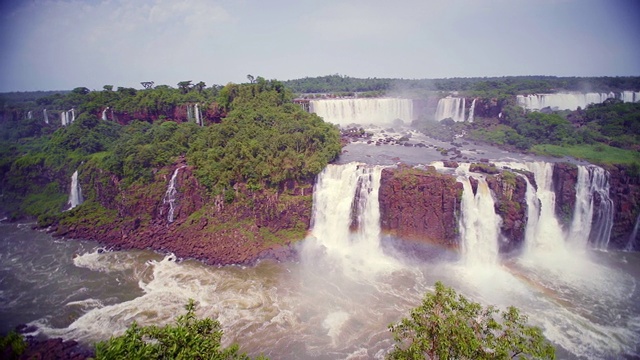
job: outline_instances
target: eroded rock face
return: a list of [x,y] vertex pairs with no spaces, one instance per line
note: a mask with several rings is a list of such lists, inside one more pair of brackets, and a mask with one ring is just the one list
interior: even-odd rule
[[622,249],[626,248],[629,243],[635,245],[631,250],[640,251],[640,231],[636,232],[636,239],[631,239],[632,233],[636,222],[640,213],[640,174],[629,167],[620,165],[606,169],[610,172],[610,197],[613,201],[614,205],[614,218],[610,241],[610,247]]
[[440,174],[432,168],[426,171],[401,166],[396,169],[387,168],[382,171],[380,190],[379,195],[382,231],[400,238],[427,242],[452,247],[458,247],[458,219],[462,190],[462,184],[457,182],[453,176]]
[[502,218],[501,233],[499,248],[501,253],[506,253],[511,252],[520,248],[524,242],[525,238],[525,232],[527,221],[526,180],[512,172],[504,171],[495,176],[488,176],[487,181],[489,188],[493,191],[495,198],[495,212]]
[[552,176],[555,196],[555,212],[558,219],[565,230],[570,226],[573,218],[573,212],[575,207],[576,197],[576,186],[578,174],[578,169],[576,165],[567,163],[555,163]]

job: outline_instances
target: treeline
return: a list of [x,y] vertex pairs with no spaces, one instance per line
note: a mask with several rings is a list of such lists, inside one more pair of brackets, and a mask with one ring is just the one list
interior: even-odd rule
[[[159,168],[176,162],[179,157],[184,157],[189,165],[194,165],[197,178],[213,194],[234,194],[231,190],[236,183],[247,183],[253,189],[278,186],[282,181],[313,178],[331,160],[339,154],[341,148],[338,130],[314,114],[307,113],[292,102],[292,94],[280,81],[259,79],[249,84],[230,84],[219,89],[173,88],[161,86],[149,90],[113,89],[107,87],[102,91],[87,91],[80,87],[65,95],[54,95],[37,100],[43,105],[56,105],[66,109],[72,106],[76,109],[76,120],[67,126],[49,125],[40,120],[24,118],[6,120],[0,131],[0,185],[2,193],[2,207],[16,217],[26,214],[39,217],[41,224],[51,223],[65,207],[70,176],[77,169],[116,176],[121,187],[149,183]],[[211,108],[220,109],[217,121],[204,127],[192,122],[175,121],[167,114],[154,121],[135,119],[125,124],[102,120],[96,110],[112,106],[131,106],[141,113],[146,113],[184,102],[185,101],[211,101]],[[233,202],[233,195],[226,195],[225,200]],[[90,189],[87,201],[92,201]]]
[[418,93],[425,91],[436,91],[449,92],[456,91],[465,92],[472,96],[494,98],[510,95],[537,93],[547,93],[561,91],[592,91],[603,92],[629,90],[640,91],[640,77],[571,77],[537,76],[480,77],[470,78],[420,79],[401,79],[355,78],[336,74],[325,76],[292,80],[284,82],[287,87],[300,94],[319,93],[397,91],[414,91]]

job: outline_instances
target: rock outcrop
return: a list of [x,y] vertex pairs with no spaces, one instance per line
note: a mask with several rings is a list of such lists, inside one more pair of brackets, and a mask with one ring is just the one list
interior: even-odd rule
[[613,201],[614,205],[614,218],[610,241],[610,247],[624,249],[631,245],[631,250],[640,251],[640,231],[636,232],[636,239],[631,238],[633,230],[640,215],[640,173],[637,168],[619,165],[607,168],[610,174],[610,197]]
[[524,242],[525,238],[525,232],[527,221],[526,180],[512,172],[508,171],[503,171],[495,176],[488,176],[487,181],[489,188],[493,191],[495,198],[495,212],[502,218],[501,233],[499,248],[501,253],[506,253],[511,252],[520,248]]
[[458,247],[458,219],[462,190],[462,184],[457,182],[453,176],[440,174],[433,168],[422,170],[401,166],[397,168],[387,168],[382,171],[380,190],[379,195],[382,231],[400,238],[427,242],[453,248]]
[[553,182],[555,197],[555,214],[566,231],[571,224],[573,217],[573,212],[575,207],[576,197],[576,186],[578,174],[578,170],[576,165],[567,163],[557,163],[554,165],[552,178]]

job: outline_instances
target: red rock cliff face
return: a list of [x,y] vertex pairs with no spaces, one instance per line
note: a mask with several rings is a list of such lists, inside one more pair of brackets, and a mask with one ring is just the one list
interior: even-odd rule
[[[96,189],[90,200],[70,213],[70,217],[62,220],[54,230],[55,235],[96,240],[116,249],[149,249],[172,252],[182,258],[194,258],[209,264],[237,264],[250,263],[261,257],[283,259],[291,256],[290,243],[303,239],[310,224],[312,201],[312,186],[305,183],[292,183],[280,189],[249,191],[242,184],[235,187],[235,201],[227,202],[221,196],[209,197],[194,175],[192,168],[181,163],[158,171],[153,182],[145,186],[135,186],[122,190],[117,178],[99,170],[95,170],[80,180],[83,188]],[[163,201],[168,184],[174,170],[180,167],[176,181],[177,193],[173,221],[169,222],[168,216],[169,205]]]
[[572,221],[576,198],[576,187],[578,172],[577,166],[569,163],[556,163],[554,165],[552,179],[553,180],[554,192],[556,196],[555,209],[555,213],[561,224],[566,230]]
[[382,171],[379,195],[381,218],[381,227],[383,231],[400,238],[427,242],[454,248],[458,246],[458,215],[462,190],[462,184],[458,183],[453,176],[439,174],[432,168],[426,171],[402,166],[396,169],[388,168]]
[[637,171],[626,166],[615,166],[607,169],[610,173],[610,196],[614,203],[614,221],[610,239],[610,247],[617,248],[626,248],[629,243],[636,245],[632,249],[640,252],[640,230],[636,235],[636,239],[631,239],[631,235],[640,212],[640,175]]
[[526,184],[525,179],[510,172],[503,172],[495,176],[488,176],[487,181],[489,188],[493,191],[495,198],[495,212],[502,218],[501,237],[499,244],[500,253],[507,253],[519,249],[524,242],[527,219]]

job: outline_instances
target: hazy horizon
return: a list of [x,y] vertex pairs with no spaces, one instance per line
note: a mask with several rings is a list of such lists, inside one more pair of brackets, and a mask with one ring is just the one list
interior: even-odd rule
[[217,0],[148,0],[132,2],[121,0],[5,0],[0,3],[0,92],[50,90],[69,90],[79,86],[99,90],[105,85],[141,88],[140,82],[147,81],[175,87],[181,80],[204,81],[207,85],[246,82],[247,74],[282,80],[338,74],[359,78],[437,79],[446,78],[546,75],[580,77],[615,76],[640,76],[640,2],[632,0],[547,0],[532,2],[518,0],[398,1],[340,1],[272,2]]

